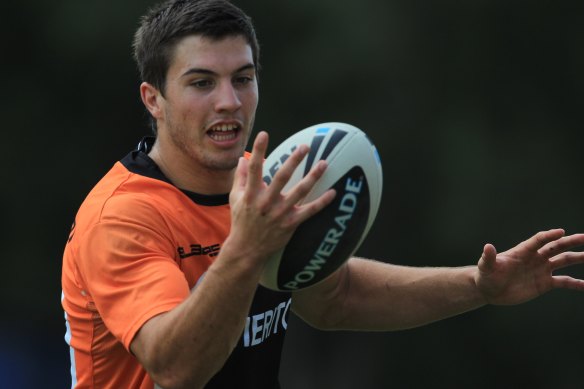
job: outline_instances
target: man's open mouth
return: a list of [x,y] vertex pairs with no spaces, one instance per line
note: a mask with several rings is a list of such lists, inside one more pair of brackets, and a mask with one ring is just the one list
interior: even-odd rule
[[237,124],[220,124],[209,129],[207,133],[212,140],[216,141],[227,141],[235,139],[240,128]]

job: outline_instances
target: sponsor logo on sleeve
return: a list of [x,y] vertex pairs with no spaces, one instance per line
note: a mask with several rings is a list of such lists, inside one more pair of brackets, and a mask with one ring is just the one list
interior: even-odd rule
[[177,249],[179,256],[182,259],[194,256],[202,256],[207,255],[211,257],[215,257],[219,254],[220,248],[220,244],[215,244],[208,246],[203,246],[199,244],[190,244],[188,253],[184,247],[180,246]]

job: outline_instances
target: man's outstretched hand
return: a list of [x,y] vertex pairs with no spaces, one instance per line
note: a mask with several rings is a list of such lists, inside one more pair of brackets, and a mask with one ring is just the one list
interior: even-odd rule
[[584,291],[584,280],[577,279],[566,275],[553,275],[554,271],[568,266],[584,263],[584,252],[574,252],[570,250],[584,245],[584,234],[577,234],[566,236],[563,229],[555,229],[538,233],[527,240],[508,250],[498,254],[493,244],[486,244],[478,264],[478,269],[475,279],[476,284],[486,303],[498,305],[511,305],[525,302],[543,294],[554,288],[563,288]]

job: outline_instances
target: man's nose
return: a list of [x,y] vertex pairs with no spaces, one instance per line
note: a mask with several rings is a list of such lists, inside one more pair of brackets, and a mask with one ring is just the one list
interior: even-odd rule
[[231,83],[224,83],[218,88],[217,93],[215,106],[215,110],[219,112],[224,111],[233,112],[240,108],[242,104],[237,91]]

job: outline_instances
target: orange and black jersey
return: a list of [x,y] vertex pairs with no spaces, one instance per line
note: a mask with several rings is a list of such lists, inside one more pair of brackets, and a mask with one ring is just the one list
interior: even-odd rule
[[[86,197],[76,216],[73,229],[64,251],[62,281],[62,304],[65,311],[67,327],[66,339],[71,351],[73,388],[127,388],[153,389],[155,384],[129,351],[130,343],[143,324],[155,315],[171,310],[185,299],[216,258],[229,232],[231,218],[227,195],[206,196],[178,189],[164,175],[146,152],[150,140],[115,164]],[[278,387],[278,371],[291,300],[289,293],[273,292],[259,285],[240,342],[222,369],[206,387],[269,388]]]

